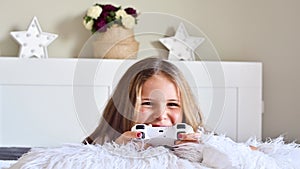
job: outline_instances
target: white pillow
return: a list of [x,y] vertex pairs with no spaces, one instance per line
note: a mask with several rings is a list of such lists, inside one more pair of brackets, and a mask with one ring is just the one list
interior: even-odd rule
[[13,165],[13,164],[17,162],[16,160],[0,160],[0,169],[6,169]]

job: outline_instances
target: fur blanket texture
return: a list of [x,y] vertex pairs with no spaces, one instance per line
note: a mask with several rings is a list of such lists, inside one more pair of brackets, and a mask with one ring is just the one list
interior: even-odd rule
[[[114,143],[107,143],[103,145],[66,144],[59,147],[38,148],[34,148],[29,152],[25,154],[14,164],[9,168],[14,169],[83,169],[110,168],[122,169],[124,168],[137,169],[182,169],[184,168],[191,169],[195,168],[200,169],[211,169],[209,168],[227,169],[300,169],[300,146],[294,143],[284,144],[282,136],[276,139],[265,142],[260,142],[255,139],[250,139],[244,143],[236,143],[227,137],[223,136],[205,135],[200,144],[192,143],[182,144],[171,148],[167,148],[162,146],[156,147],[150,147],[146,149],[141,149],[138,143],[132,142],[125,145],[118,145]],[[257,150],[251,150],[250,145],[257,147]]]

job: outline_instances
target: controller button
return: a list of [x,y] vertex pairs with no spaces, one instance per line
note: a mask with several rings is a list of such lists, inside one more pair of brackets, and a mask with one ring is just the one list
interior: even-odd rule
[[145,133],[143,132],[141,132],[142,136],[141,138],[144,139],[145,137]]
[[136,129],[145,129],[145,125],[136,125]]
[[177,139],[181,139],[183,137],[182,133],[186,133],[184,132],[180,131],[182,132],[177,132]]
[[185,124],[177,124],[177,129],[185,129],[186,128]]

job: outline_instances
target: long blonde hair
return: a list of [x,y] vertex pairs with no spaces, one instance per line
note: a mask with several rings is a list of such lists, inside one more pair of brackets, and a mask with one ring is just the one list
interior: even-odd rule
[[92,143],[102,144],[107,141],[113,141],[126,131],[131,130],[131,127],[135,124],[134,115],[136,108],[137,99],[139,96],[142,86],[149,78],[158,73],[163,73],[175,84],[176,84],[180,92],[183,115],[183,122],[191,125],[196,131],[196,127],[203,126],[203,121],[202,114],[196,102],[189,85],[180,70],[173,64],[165,60],[159,58],[151,57],[138,61],[129,68],[122,77],[116,87],[103,112],[102,117],[98,126],[90,136],[86,138],[85,142]]

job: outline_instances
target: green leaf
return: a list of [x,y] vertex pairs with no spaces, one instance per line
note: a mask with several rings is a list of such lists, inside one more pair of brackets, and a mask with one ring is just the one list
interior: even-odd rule
[[112,18],[113,17],[116,15],[114,11],[110,11],[109,14]]
[[110,17],[107,17],[106,20],[108,23],[112,22],[114,20]]
[[84,19],[86,23],[92,20],[94,19],[89,16],[85,16]]

